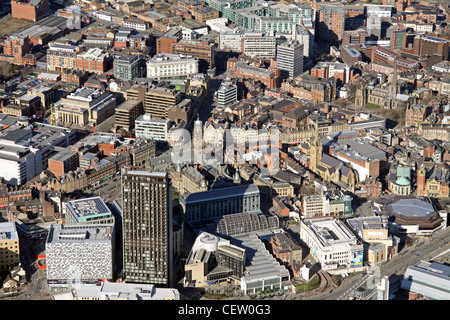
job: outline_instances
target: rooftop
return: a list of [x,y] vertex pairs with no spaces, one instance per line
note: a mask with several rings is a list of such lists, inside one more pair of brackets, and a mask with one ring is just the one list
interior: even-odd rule
[[72,225],[64,224],[53,224],[49,232],[46,243],[47,245],[57,243],[69,243],[104,242],[111,242],[114,230],[114,224],[70,224]]
[[190,204],[202,202],[207,201],[211,201],[219,199],[236,197],[253,194],[259,194],[259,188],[254,184],[247,185],[230,187],[213,190],[202,192],[187,194],[182,195],[181,198],[185,203]]

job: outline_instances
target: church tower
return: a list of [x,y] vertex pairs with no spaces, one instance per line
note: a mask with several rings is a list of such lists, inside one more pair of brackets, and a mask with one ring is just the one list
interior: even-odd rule
[[416,194],[420,196],[424,195],[425,186],[426,178],[426,170],[423,164],[418,168],[417,173],[417,187]]
[[389,87],[389,93],[391,98],[395,98],[399,92],[398,91],[398,73],[396,59],[394,62],[394,72],[392,81],[390,86]]
[[311,171],[316,172],[316,169],[320,162],[322,157],[322,146],[319,137],[319,129],[318,118],[316,119],[315,130],[314,140],[311,144],[310,149],[310,163],[309,167]]

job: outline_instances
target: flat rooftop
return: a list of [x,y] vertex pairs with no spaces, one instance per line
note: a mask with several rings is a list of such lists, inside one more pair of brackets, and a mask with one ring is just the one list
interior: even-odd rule
[[11,240],[19,239],[15,224],[14,222],[3,222],[1,223],[0,224],[0,241]]
[[98,242],[108,242],[112,241],[113,234],[114,230],[114,224],[70,224],[72,225],[64,224],[53,224],[51,228],[47,238],[46,245],[57,243],[75,243]]
[[66,205],[67,209],[77,218],[84,217],[82,218],[90,217],[103,216],[107,215],[108,216],[112,215],[111,211],[108,208],[104,202],[100,197],[94,197],[88,198],[68,201]]

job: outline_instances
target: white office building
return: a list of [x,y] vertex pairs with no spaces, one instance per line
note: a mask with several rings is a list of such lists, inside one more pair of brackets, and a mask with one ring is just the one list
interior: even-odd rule
[[188,76],[193,75],[198,73],[198,59],[194,56],[178,54],[171,54],[161,53],[154,56],[154,57],[147,61],[147,77],[155,79],[155,80],[171,78],[184,78]]
[[313,195],[309,196],[304,196],[302,200],[303,204],[303,218],[310,218],[328,216],[330,215],[330,209],[329,202],[326,196],[322,195]]
[[289,42],[282,43],[277,46],[277,66],[280,70],[281,78],[286,79],[294,79],[300,75],[303,71],[303,56],[304,58],[303,49],[303,45],[298,42],[294,41],[287,41]]
[[391,6],[382,5],[364,4],[367,17],[368,16],[377,16],[381,18],[390,18],[392,15],[393,7]]
[[114,240],[114,224],[54,224],[50,228],[46,242],[46,247],[47,281],[48,285],[71,285],[79,283],[87,283],[94,284],[104,279],[113,280]]
[[55,153],[54,146],[66,147],[75,141],[75,132],[69,129],[48,125],[40,125],[34,128],[30,127],[22,128],[8,128],[0,137],[0,175],[4,180],[4,182],[10,185],[21,185],[37,176],[48,167],[48,159]]
[[272,33],[254,32],[247,32],[244,37],[242,43],[242,52],[247,56],[254,58],[268,59],[276,57],[277,45],[277,38]]
[[150,113],[145,113],[147,114],[142,115],[135,120],[135,132],[136,138],[141,137],[146,138],[150,138],[154,140],[163,141],[167,141],[167,134],[170,128],[170,120],[166,119],[161,119],[153,118]]
[[363,266],[363,245],[358,243],[357,238],[345,224],[335,217],[323,217],[321,218],[315,218],[305,219],[301,221],[300,230],[300,237],[309,248],[312,256],[321,264],[323,269],[328,270],[336,269],[340,266],[344,266],[348,268]]
[[219,48],[225,50],[237,52],[241,52],[242,48],[242,40],[244,37],[245,33],[241,30],[236,28],[232,31],[225,32],[221,32],[219,35]]
[[223,107],[231,105],[237,102],[237,85],[231,82],[225,82],[223,83],[222,83],[217,92],[217,103],[219,107]]

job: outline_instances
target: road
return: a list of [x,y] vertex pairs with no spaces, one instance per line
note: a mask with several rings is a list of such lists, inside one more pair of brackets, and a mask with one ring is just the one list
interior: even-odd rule
[[380,267],[381,275],[382,276],[403,275],[409,265],[413,265],[422,260],[429,260],[439,253],[449,249],[450,247],[449,241],[450,239],[450,228],[437,231],[433,236],[433,240],[431,241],[424,239],[424,244],[414,249],[414,245],[406,247],[402,251],[406,249],[409,251],[401,255],[398,255]]

